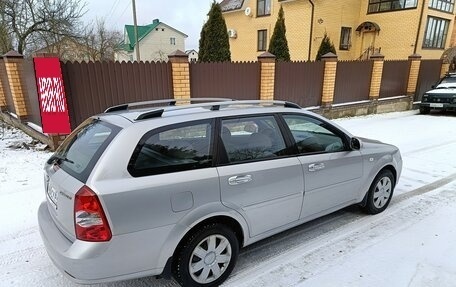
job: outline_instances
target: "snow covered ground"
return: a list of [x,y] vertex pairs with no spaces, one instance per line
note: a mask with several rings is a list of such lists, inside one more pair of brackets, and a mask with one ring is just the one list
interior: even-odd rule
[[[243,249],[239,258],[237,266],[224,286],[440,286],[456,286],[456,192],[456,116],[435,114],[423,116],[412,111],[337,120],[335,121],[355,135],[376,139],[397,145],[401,150],[404,161],[403,173],[390,206],[384,213],[374,216],[367,216],[355,208],[348,208],[290,230]],[[36,219],[36,211],[40,202],[44,199],[42,165],[51,154],[40,150],[42,146],[30,146],[28,151],[22,146],[22,142],[30,143],[31,139],[16,130],[7,129],[3,134],[0,126],[0,247],[0,286],[77,286],[61,275],[49,260],[39,237]],[[98,286],[177,286],[171,281],[147,278]]]

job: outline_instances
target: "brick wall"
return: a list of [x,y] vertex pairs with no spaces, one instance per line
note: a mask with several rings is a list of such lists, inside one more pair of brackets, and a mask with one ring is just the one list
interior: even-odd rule
[[[445,47],[449,49],[453,33],[454,19],[454,13],[447,13],[428,8],[429,0],[418,1],[417,8],[367,14],[369,1],[349,0],[335,0],[333,1],[313,1],[315,5],[312,38],[310,40],[311,14],[312,7],[308,1],[294,1],[284,2],[272,1],[271,15],[258,17],[256,9],[256,1],[245,1],[244,7],[237,11],[224,12],[223,16],[229,29],[237,30],[237,38],[230,38],[230,48],[233,61],[249,61],[254,60],[264,51],[257,51],[257,30],[267,30],[268,45],[273,32],[279,9],[281,4],[284,10],[291,61],[308,60],[309,40],[311,45],[311,55],[310,60],[314,60],[324,34],[326,32],[335,46],[339,60],[357,60],[372,41],[375,48],[381,48],[381,52],[388,60],[395,59],[405,59],[415,52],[425,59],[439,59],[445,49],[422,49],[423,39],[426,29],[428,16],[439,17],[450,21]],[[341,27],[352,27],[351,46],[349,50],[339,50]],[[380,26],[380,31],[370,32],[356,32],[357,27],[363,22],[374,22]],[[243,11],[248,5],[252,10],[251,16],[246,16]],[[420,25],[421,6],[424,5],[423,16]],[[416,36],[418,35],[418,42],[415,49]]]

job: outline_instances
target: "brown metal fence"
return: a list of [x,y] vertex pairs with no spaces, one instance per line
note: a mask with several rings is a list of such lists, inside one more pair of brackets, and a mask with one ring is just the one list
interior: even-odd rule
[[395,96],[406,95],[407,91],[407,87],[409,71],[410,67],[410,61],[406,60],[392,60],[390,61],[385,61],[384,63],[381,83],[380,92],[380,98],[394,97]]
[[154,62],[91,62],[87,63],[69,62],[61,64],[69,110],[71,126],[74,128],[88,117],[102,112],[107,108],[111,106],[125,103],[172,98],[172,79],[170,63]]
[[324,62],[319,61],[317,62],[277,62],[276,65],[274,98],[280,100],[285,100],[297,103],[303,107],[318,106],[321,104],[321,93],[323,84],[324,70]]
[[353,102],[365,100],[369,100],[369,95],[372,71],[373,65],[373,61],[344,61],[342,62],[338,62],[337,67],[337,74],[335,86],[334,104]]
[[258,100],[260,96],[260,63],[256,62],[223,62],[219,63],[190,63],[191,98],[198,98],[208,97],[212,98],[227,98],[249,100]]
[[39,102],[37,90],[33,60],[29,59],[25,59],[23,63],[23,68],[25,83],[25,87],[27,90],[28,99],[26,99],[27,108],[28,112],[28,121],[29,121],[41,127],[41,120]]
[[[11,91],[9,85],[8,78],[5,65],[4,59],[0,58],[0,79],[2,82],[2,86],[5,94],[6,100],[6,106],[8,111],[15,114],[16,113]],[[2,105],[3,107],[3,102]]]
[[442,60],[421,60],[418,79],[414,101],[420,101],[422,96],[426,91],[430,90],[432,85],[435,85],[438,81],[440,77],[441,68]]

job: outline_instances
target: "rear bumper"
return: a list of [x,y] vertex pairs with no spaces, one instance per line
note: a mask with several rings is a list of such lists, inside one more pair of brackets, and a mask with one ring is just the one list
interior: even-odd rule
[[110,242],[88,242],[77,240],[72,242],[63,235],[55,224],[48,210],[47,203],[43,202],[40,206],[38,212],[38,218],[40,234],[48,254],[53,262],[65,275],[77,283],[86,284],[117,281],[149,276],[160,275],[163,271],[166,261],[161,264],[159,258],[161,254],[161,249],[172,226],[122,235],[113,236]]
[[432,109],[443,109],[452,110],[456,110],[456,102],[455,104],[447,103],[433,103],[421,102],[420,105],[420,107],[424,107]]

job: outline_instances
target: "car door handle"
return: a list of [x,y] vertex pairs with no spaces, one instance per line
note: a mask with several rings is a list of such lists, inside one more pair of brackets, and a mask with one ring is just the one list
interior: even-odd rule
[[244,175],[240,176],[234,176],[229,178],[228,181],[229,185],[237,185],[247,183],[252,181],[252,176],[250,175]]
[[312,163],[314,164],[309,164],[308,168],[309,172],[313,172],[321,170],[325,168],[325,164],[323,163]]

